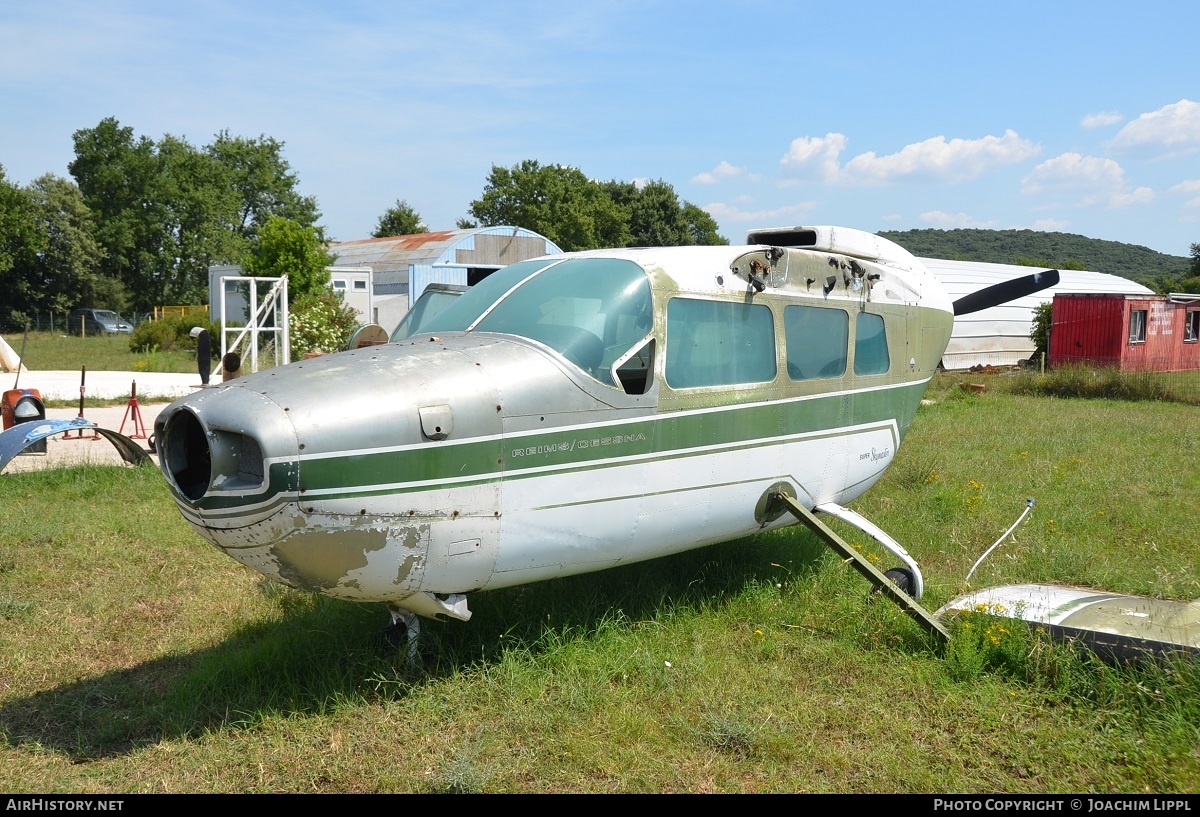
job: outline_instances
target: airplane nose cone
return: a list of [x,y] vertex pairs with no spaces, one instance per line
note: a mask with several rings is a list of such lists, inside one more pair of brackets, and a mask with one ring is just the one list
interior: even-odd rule
[[280,406],[260,393],[246,389],[228,388],[195,394],[168,406],[155,421],[155,439],[161,468],[171,485],[182,499],[193,505],[214,497],[250,494],[265,491],[272,480],[283,483],[273,486],[276,491],[295,489],[294,479],[288,479],[286,474],[270,474],[271,459],[295,460],[297,450],[295,429]]

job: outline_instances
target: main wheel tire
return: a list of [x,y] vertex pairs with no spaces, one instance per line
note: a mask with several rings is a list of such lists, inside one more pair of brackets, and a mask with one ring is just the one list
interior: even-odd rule
[[885,577],[889,578],[900,590],[911,596],[915,589],[915,577],[911,570],[904,568],[893,568],[884,573]]

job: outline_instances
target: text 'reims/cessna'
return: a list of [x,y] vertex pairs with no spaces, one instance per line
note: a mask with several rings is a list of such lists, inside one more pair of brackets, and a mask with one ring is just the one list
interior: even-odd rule
[[904,549],[845,506],[872,486],[894,459],[950,338],[954,318],[1056,284],[1055,270],[1017,279],[952,303],[940,283],[903,247],[868,233],[834,226],[753,231],[746,245],[597,250],[525,260],[494,272],[400,338],[251,374],[176,400],[154,422],[160,465],[182,514],[212,545],[283,585],[351,601],[380,603],[414,636],[420,617],[469,619],[468,594],[635,563],[795,523],[773,499],[782,496],[810,511],[835,515],[876,536],[906,566],[891,574],[916,599],[923,589],[920,568]]

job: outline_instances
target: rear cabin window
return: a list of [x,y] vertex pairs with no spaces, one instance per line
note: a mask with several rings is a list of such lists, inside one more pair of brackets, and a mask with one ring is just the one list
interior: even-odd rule
[[883,316],[870,313],[859,313],[856,318],[854,371],[856,375],[886,374],[890,366],[890,362]]
[[1187,310],[1185,314],[1185,329],[1184,338],[1185,342],[1196,342],[1200,337],[1200,310]]
[[771,382],[777,373],[772,312],[766,305],[706,300],[679,297],[669,300],[667,312],[667,343],[665,373],[667,382],[673,389]]
[[848,352],[849,318],[847,311],[835,308],[800,306],[787,306],[784,311],[787,369],[789,377],[793,380],[840,377],[846,372]]

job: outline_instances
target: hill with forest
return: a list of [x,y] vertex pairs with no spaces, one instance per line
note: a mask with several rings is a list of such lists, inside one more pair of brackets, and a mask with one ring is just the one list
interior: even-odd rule
[[905,231],[882,231],[877,234],[892,241],[919,257],[978,262],[1040,266],[1063,269],[1080,269],[1124,277],[1161,292],[1172,290],[1172,283],[1187,276],[1191,260],[1187,257],[1167,255],[1142,246],[1091,238],[1075,234],[1029,230],[943,229],[918,229]]

